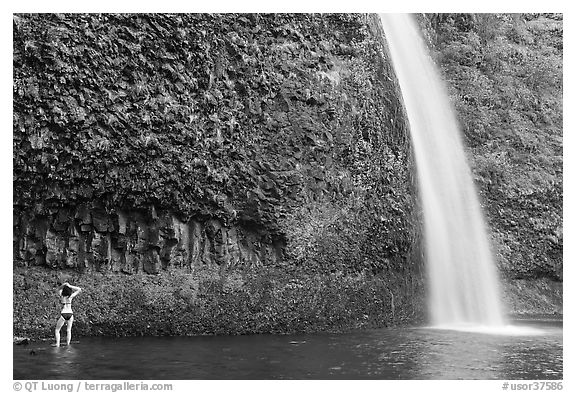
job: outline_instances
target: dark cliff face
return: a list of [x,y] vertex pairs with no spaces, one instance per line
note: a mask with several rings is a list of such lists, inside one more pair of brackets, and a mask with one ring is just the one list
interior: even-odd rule
[[433,14],[424,18],[437,61],[441,67],[451,89],[452,98],[461,123],[472,167],[488,220],[492,241],[501,272],[509,278],[545,278],[563,280],[563,192],[562,95],[563,19],[561,14]]
[[409,145],[398,94],[375,18],[364,15],[252,14],[110,15],[14,15],[14,260],[18,266],[43,265],[87,271],[159,272],[163,269],[215,264],[228,267],[299,266],[312,271],[401,271],[414,268],[416,236]]
[[[85,335],[252,333],[325,330],[380,326],[422,320],[424,306],[418,217],[408,134],[398,92],[376,17],[352,14],[311,14],[49,15],[14,15],[14,86],[13,127],[14,199],[14,332],[45,337],[53,328],[53,288],[63,281],[75,282],[87,290],[77,298],[75,330]],[[518,133],[517,114],[506,110],[511,94],[504,82],[523,80],[518,73],[510,73],[510,65],[522,58],[522,51],[499,58],[499,36],[475,39],[487,26],[470,24],[474,17],[451,17],[429,22],[429,33],[451,87],[492,231],[502,272],[513,277],[561,277],[561,130],[558,125],[557,88],[545,90],[539,78],[557,75],[549,68],[534,66],[527,80],[539,86],[522,103],[532,109],[521,116],[530,133]],[[518,300],[528,292],[519,280],[509,292],[515,313],[524,309]],[[535,171],[523,178],[522,159],[533,150],[544,155],[529,161]],[[516,40],[530,39],[525,30],[503,29]],[[550,289],[537,287],[527,303]],[[489,59],[485,65],[474,63],[475,53]],[[551,133],[550,140],[535,131],[542,127]],[[501,101],[495,111],[490,102],[494,96]],[[500,71],[484,76],[487,65]],[[509,158],[498,159],[501,145]],[[524,54],[524,66],[534,53]],[[554,28],[546,35],[554,41]],[[518,164],[508,169],[509,159]]]

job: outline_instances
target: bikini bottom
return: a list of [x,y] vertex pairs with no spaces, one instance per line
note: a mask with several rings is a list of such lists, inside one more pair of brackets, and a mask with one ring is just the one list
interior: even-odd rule
[[73,313],[61,313],[61,315],[67,322],[73,315]]

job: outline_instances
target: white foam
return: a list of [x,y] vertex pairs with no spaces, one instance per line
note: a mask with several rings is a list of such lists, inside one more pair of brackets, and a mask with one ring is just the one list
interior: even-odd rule
[[[461,139],[459,125],[440,74],[429,55],[416,23],[409,15],[395,14],[380,14],[395,71],[398,79],[410,126],[410,132],[415,155],[424,219],[424,235],[428,278],[430,285],[430,298],[431,322],[435,325],[483,322],[488,325],[501,326],[507,324],[504,320],[497,272],[491,252],[483,216]],[[515,332],[512,328],[486,328],[472,328],[471,330]]]
[[528,326],[508,325],[482,325],[462,324],[460,325],[437,325],[428,327],[429,329],[448,330],[452,330],[456,331],[474,333],[495,335],[518,336],[529,336],[542,335],[547,332],[544,330]]

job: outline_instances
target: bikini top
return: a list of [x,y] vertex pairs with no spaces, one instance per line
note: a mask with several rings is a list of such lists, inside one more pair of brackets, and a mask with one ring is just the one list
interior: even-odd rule
[[62,302],[62,304],[71,304],[71,300],[66,301]]

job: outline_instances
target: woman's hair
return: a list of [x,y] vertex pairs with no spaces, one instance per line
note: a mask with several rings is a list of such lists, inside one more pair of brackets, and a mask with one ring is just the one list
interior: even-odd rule
[[71,288],[67,285],[64,285],[62,289],[62,296],[66,297],[70,296],[73,292]]

